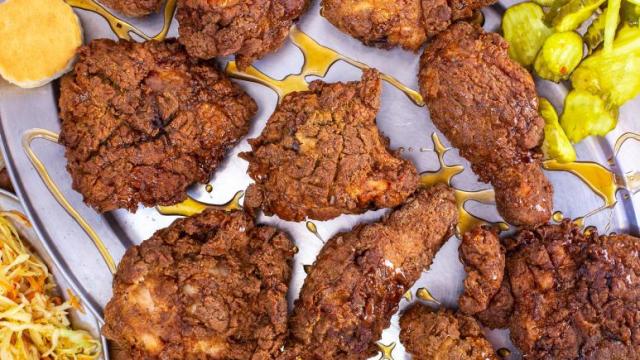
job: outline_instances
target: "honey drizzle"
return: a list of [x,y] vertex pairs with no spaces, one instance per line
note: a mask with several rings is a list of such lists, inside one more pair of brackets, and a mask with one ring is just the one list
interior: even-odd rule
[[220,210],[227,212],[237,211],[242,209],[240,201],[244,195],[244,191],[240,191],[236,192],[232,199],[226,203],[221,205],[204,203],[189,196],[185,201],[174,205],[166,206],[157,206],[156,208],[160,214],[168,216],[184,216],[189,217],[200,213],[209,208]]
[[319,234],[316,224],[311,221],[307,221],[306,223],[306,227],[308,231],[315,235],[322,243],[326,243],[325,242],[321,236]]
[[160,32],[154,36],[149,36],[141,30],[133,25],[119,18],[113,14],[104,7],[93,0],[65,0],[70,6],[95,13],[103,17],[108,23],[113,32],[119,39],[132,40],[131,33],[133,33],[146,40],[163,40],[165,39],[170,28],[171,22],[174,16],[177,3],[177,0],[167,0],[163,12],[163,26]]
[[622,147],[626,142],[630,140],[634,140],[640,142],[640,134],[631,132],[627,132],[619,137],[616,141],[613,151],[614,157],[619,153]]
[[543,168],[552,171],[564,171],[569,172],[581,179],[595,194],[604,200],[606,207],[613,207],[616,203],[616,193],[621,188],[615,175],[612,171],[597,163],[593,162],[582,162],[578,161],[567,163],[561,163],[556,160],[547,160],[543,162]]
[[[303,54],[304,60],[304,64],[300,72],[296,74],[291,74],[280,80],[273,79],[256,68],[252,66],[248,67],[245,71],[240,71],[237,67],[235,61],[231,61],[227,64],[226,71],[230,76],[264,85],[275,91],[278,95],[280,100],[289,93],[308,90],[308,83],[306,79],[309,76],[325,77],[332,65],[338,61],[344,61],[353,66],[362,70],[369,69],[368,65],[340,54],[334,50],[320,44],[312,38],[300,30],[295,25],[291,27],[289,36],[293,44],[300,49]],[[386,74],[381,73],[380,78],[387,82],[407,95],[412,102],[419,106],[425,105],[421,95],[416,91],[403,84],[395,78]]]
[[423,287],[422,287],[417,290],[416,294],[417,298],[418,298],[424,301],[432,302],[437,304],[441,304],[430,292],[427,288]]
[[396,342],[393,342],[388,345],[386,345],[380,342],[377,342],[376,344],[381,352],[381,356],[379,360],[394,360],[393,355],[392,353],[396,346]]
[[[476,226],[488,223],[489,222],[472,214],[464,208],[467,201],[477,201],[484,204],[495,204],[495,195],[492,189],[477,191],[467,191],[453,188],[459,214],[459,218],[455,234],[459,237]],[[443,145],[437,133],[432,133],[432,138],[434,149],[438,157],[439,165],[439,169],[436,171],[425,172],[420,175],[420,184],[425,187],[433,186],[441,183],[452,187],[452,179],[464,171],[463,165],[447,165],[443,157],[449,149]],[[508,225],[502,222],[497,224],[500,229],[504,230],[508,229]]]
[[86,221],[73,207],[64,196],[56,184],[50,176],[45,166],[37,156],[31,147],[33,140],[38,139],[44,139],[57,144],[59,139],[58,134],[44,129],[30,129],[23,133],[22,144],[24,151],[46,186],[57,201],[73,218],[81,227],[90,238],[100,253],[111,273],[115,274],[116,270],[115,262],[112,257],[107,248],[96,232]]

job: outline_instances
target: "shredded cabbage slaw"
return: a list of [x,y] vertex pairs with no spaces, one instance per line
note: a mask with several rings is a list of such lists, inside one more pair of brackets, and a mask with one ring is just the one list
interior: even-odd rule
[[68,359],[85,360],[97,359],[100,354],[100,342],[92,337],[87,331],[72,329],[67,313],[69,309],[80,306],[73,295],[70,301],[65,301],[56,294],[56,286],[45,264],[25,246],[11,220],[17,214],[10,212],[0,212],[0,359],[5,360],[57,359],[64,360]]

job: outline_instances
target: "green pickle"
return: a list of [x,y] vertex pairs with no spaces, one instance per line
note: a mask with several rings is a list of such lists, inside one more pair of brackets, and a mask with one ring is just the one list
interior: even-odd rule
[[593,94],[598,95],[614,106],[621,106],[626,102],[640,94],[640,76],[636,75],[640,73],[640,28],[625,25],[619,31],[613,45],[613,49],[609,52],[598,50],[586,58],[578,67],[571,76],[571,81],[574,89],[585,90]]
[[502,28],[504,37],[509,44],[509,53],[510,57],[525,67],[531,66],[534,62],[537,54],[545,41],[554,31],[544,23],[544,13],[541,6],[532,2],[526,2],[512,6],[505,12],[502,22]]
[[547,159],[555,159],[560,162],[563,163],[571,162],[576,160],[576,153],[574,148],[564,131],[559,122],[558,116],[554,107],[546,98],[540,98],[539,103],[539,112],[541,116],[545,121],[544,133],[545,137],[542,149]]
[[616,126],[618,113],[617,107],[610,105],[600,97],[584,90],[572,90],[565,99],[564,111],[561,118],[560,123],[570,141],[577,143],[589,136],[604,136]]
[[540,77],[549,80],[556,82],[568,79],[571,74],[579,64],[583,57],[583,43],[582,38],[577,32],[570,31],[553,34],[547,38],[537,56],[534,65],[535,70]]
[[563,5],[557,7],[553,7],[546,17],[546,19],[553,27],[557,32],[563,32],[575,30],[580,27],[583,23],[591,17],[594,13],[606,0],[571,0]]

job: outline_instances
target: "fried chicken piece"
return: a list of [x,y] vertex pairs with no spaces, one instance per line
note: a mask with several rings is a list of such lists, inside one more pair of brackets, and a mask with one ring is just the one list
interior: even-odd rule
[[502,246],[496,229],[478,226],[464,234],[459,249],[461,261],[464,265],[467,276],[464,282],[464,291],[459,300],[460,311],[467,315],[473,315],[486,310],[490,301],[499,290],[503,280],[505,263],[505,251]]
[[509,327],[509,323],[514,309],[514,301],[510,285],[507,279],[508,275],[505,273],[503,282],[495,295],[490,300],[486,309],[475,314],[474,317],[485,326],[492,329],[505,328]]
[[280,351],[287,332],[287,294],[294,248],[287,236],[274,228],[254,225],[253,218],[243,212],[227,213],[210,209],[199,215],[178,220],[169,227],[159,231],[143,243],[128,250],[119,265],[113,284],[113,297],[106,307],[103,334],[113,341],[133,359],[273,359]]
[[499,360],[489,342],[485,337],[478,323],[472,317],[453,312],[447,309],[433,310],[423,304],[415,304],[405,311],[400,320],[400,340],[414,360]]
[[389,49],[393,47],[400,46],[405,49],[417,52],[427,39],[446,29],[454,21],[472,18],[475,10],[494,3],[496,0],[473,0],[469,1],[461,0],[322,0],[322,15],[337,28],[359,40],[366,45]]
[[268,215],[275,214],[284,220],[301,221],[307,218],[322,220],[334,218],[342,214],[357,214],[373,208],[395,207],[403,202],[418,187],[418,174],[413,164],[387,149],[388,140],[379,133],[375,119],[380,103],[381,84],[378,71],[366,70],[360,82],[327,84],[317,80],[310,84],[310,91],[293,93],[285,97],[269,120],[260,137],[250,140],[252,152],[239,154],[250,163],[248,173],[257,182],[248,188],[245,203],[246,208],[262,208]]
[[12,193],[16,192],[15,191],[11,181],[11,179],[8,172],[6,168],[2,168],[0,171],[0,188],[8,191]]
[[538,100],[533,79],[525,69],[508,57],[508,43],[496,33],[487,33],[479,26],[466,23],[456,23],[439,35],[425,51],[421,59],[419,79],[421,92],[429,108],[432,121],[472,164],[472,168],[482,182],[490,182],[495,188],[498,211],[507,222],[516,225],[533,225],[545,223],[551,215],[553,188],[541,169],[542,154],[540,148],[544,135],[544,121],[538,113]]
[[289,34],[289,29],[308,7],[308,0],[233,0],[229,1],[213,0],[179,0],[176,17],[179,23],[179,40],[186,48],[190,55],[204,59],[235,54],[239,69],[245,69],[254,61],[280,48]]
[[454,195],[451,189],[442,184],[432,188],[420,190],[404,205],[379,222],[357,226],[350,232],[338,234],[328,241],[318,256],[305,281],[290,320],[290,336],[285,348],[284,359],[365,359],[375,354],[377,350],[375,343],[380,337],[383,329],[389,326],[392,315],[397,311],[399,302],[403,295],[430,265],[435,254],[448,238],[457,220],[457,212]]
[[67,168],[73,179],[73,188],[83,195],[85,202],[101,212],[122,208],[135,211],[139,203],[149,206],[172,204],[186,199],[186,189],[195,182],[206,182],[229,148],[237,143],[248,131],[250,120],[257,110],[255,101],[217,69],[215,63],[191,59],[176,41],[161,42],[153,41],[142,43],[96,39],[81,49],[73,72],[62,78],[59,99],[61,123],[60,141],[66,148]]
[[165,1],[161,0],[100,0],[101,3],[128,17],[142,17],[159,11]]
[[627,235],[598,236],[595,231],[587,236],[568,220],[558,225],[545,225],[532,230],[521,231],[515,238],[513,250],[508,246],[507,264],[508,274],[515,302],[515,310],[510,326],[512,340],[528,358],[555,360],[574,359],[603,360],[640,359],[640,239]]

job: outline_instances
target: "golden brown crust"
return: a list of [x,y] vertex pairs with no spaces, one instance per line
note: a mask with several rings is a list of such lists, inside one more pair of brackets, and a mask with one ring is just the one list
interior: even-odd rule
[[514,305],[514,301],[510,285],[508,281],[508,277],[505,272],[504,280],[497,292],[490,301],[486,309],[475,314],[474,317],[483,324],[483,325],[492,329],[505,328],[509,327],[509,323],[513,313]]
[[568,220],[559,225],[545,225],[532,230],[521,231],[508,246],[507,270],[515,302],[515,309],[510,326],[512,340],[527,357],[546,360],[583,359],[597,360],[614,359],[640,359],[640,239],[628,235],[598,236],[595,232],[586,237],[580,229]]
[[429,38],[444,30],[454,21],[471,18],[475,10],[494,3],[496,0],[475,0],[469,1],[451,0],[322,0],[322,15],[337,28],[361,41],[366,45],[387,48],[399,46],[407,50],[417,52]]
[[178,220],[138,246],[129,249],[118,266],[113,285],[113,297],[106,307],[103,333],[112,340],[133,359],[272,359],[280,350],[287,331],[287,294],[294,248],[287,236],[271,227],[255,226],[251,217],[243,212],[229,214],[215,210],[208,210],[199,215]]
[[545,223],[551,216],[553,188],[542,172],[540,146],[544,137],[544,121],[538,113],[538,101],[534,83],[530,74],[507,55],[508,43],[496,33],[485,33],[480,26],[460,22],[455,24],[437,36],[422,55],[419,79],[422,94],[429,108],[432,121],[472,164],[472,168],[482,182],[490,182],[496,190],[497,209],[507,222],[516,225],[534,225]]
[[226,1],[212,0],[179,0],[176,17],[179,23],[179,40],[186,48],[190,55],[204,59],[235,54],[239,69],[247,68],[253,61],[261,58],[266,54],[276,51],[284,42],[289,33],[290,28],[306,9],[308,5],[308,0],[231,0]]
[[400,340],[414,360],[494,360],[498,359],[491,345],[484,335],[478,323],[471,317],[445,309],[433,310],[421,304],[415,304],[403,313],[400,319]]
[[67,168],[73,179],[73,187],[84,196],[85,202],[101,212],[122,208],[135,211],[140,203],[148,206],[173,204],[185,199],[187,187],[196,182],[206,182],[229,148],[235,144],[247,133],[250,120],[257,109],[255,102],[216,68],[215,63],[191,59],[176,41],[137,43],[102,39],[93,41],[81,49],[74,71],[62,78],[59,103],[62,130],[59,141],[66,147]]
[[165,0],[101,0],[100,2],[122,14],[129,17],[142,17],[159,11]]
[[284,355],[284,359],[364,359],[376,353],[376,342],[380,337],[383,329],[389,326],[391,317],[397,310],[401,297],[430,265],[435,254],[447,239],[458,218],[453,191],[443,184],[432,188],[420,190],[402,206],[380,222],[358,226],[349,232],[336,235],[325,244],[305,281],[290,320],[290,336]]
[[497,230],[478,226],[464,234],[459,249],[461,261],[464,265],[467,276],[464,282],[464,291],[459,300],[460,311],[467,315],[473,315],[486,310],[490,301],[498,291],[503,280],[505,263],[504,249],[501,245]]
[[244,206],[250,209],[260,207],[268,214],[275,214],[285,220],[300,221],[306,218],[325,220],[344,214],[358,214],[372,208],[395,207],[402,203],[418,186],[418,174],[413,164],[387,149],[388,141],[379,132],[375,119],[379,106],[381,87],[378,71],[366,70],[360,82],[340,83],[329,84],[318,81],[311,83],[309,91],[293,93],[285,97],[269,120],[261,135],[249,141],[253,151],[239,155],[250,163],[248,173],[257,182],[248,188]]

